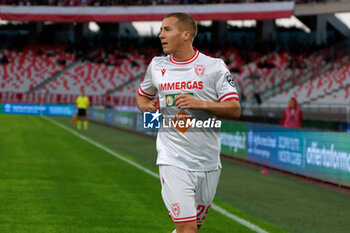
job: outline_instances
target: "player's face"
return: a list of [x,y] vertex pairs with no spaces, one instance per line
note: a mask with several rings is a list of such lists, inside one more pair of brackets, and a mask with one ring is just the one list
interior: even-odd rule
[[294,99],[290,99],[289,103],[289,107],[293,109],[295,108],[296,104]]
[[173,17],[168,17],[163,20],[160,30],[159,38],[160,38],[164,54],[172,54],[176,52],[177,48],[179,48],[183,43],[184,42],[183,37],[183,32],[181,32],[176,24],[178,20],[177,18]]

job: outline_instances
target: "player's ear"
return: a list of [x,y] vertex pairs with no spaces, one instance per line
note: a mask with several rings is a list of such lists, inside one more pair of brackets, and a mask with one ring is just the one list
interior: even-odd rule
[[183,33],[183,37],[185,41],[192,39],[191,38],[191,32],[189,31],[184,31]]

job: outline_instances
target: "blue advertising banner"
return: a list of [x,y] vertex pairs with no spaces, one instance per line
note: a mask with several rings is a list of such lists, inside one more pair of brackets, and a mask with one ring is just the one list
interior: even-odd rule
[[314,131],[310,131],[269,126],[248,124],[247,155],[248,160],[286,171],[347,186],[350,186],[350,135],[343,133]]
[[294,129],[260,125],[248,124],[247,131],[247,159],[256,162],[269,166],[281,169],[289,169],[294,171],[292,172],[299,172],[302,168],[303,139],[302,136],[301,131]]
[[7,103],[3,103],[2,106],[2,113],[7,114],[18,114],[35,115],[39,115],[60,116],[72,116],[74,112],[74,106],[72,105],[50,105],[28,104],[23,104]]
[[[350,135],[346,133],[307,130],[286,128],[275,126],[255,124],[249,124],[241,122],[235,122],[223,121],[221,128],[221,145],[222,153],[271,167],[297,174],[322,180],[341,185],[350,187]],[[157,131],[144,128],[144,120],[143,114],[134,112],[99,109],[92,108],[90,118],[96,120],[138,131],[145,134],[156,135]]]

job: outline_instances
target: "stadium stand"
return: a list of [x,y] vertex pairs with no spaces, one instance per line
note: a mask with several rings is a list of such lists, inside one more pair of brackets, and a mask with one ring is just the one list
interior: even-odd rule
[[[104,95],[109,92],[114,96],[133,97],[142,79],[140,78],[146,69],[151,57],[157,54],[158,49],[150,47],[140,48],[132,47],[125,49],[99,49],[90,55],[79,60],[75,60],[73,52],[65,52],[68,46],[51,46],[33,45],[24,47],[23,52],[15,50],[5,50],[1,53],[10,63],[0,65],[1,83],[2,92],[9,92],[24,93],[30,91],[41,83],[61,71],[57,76],[37,91],[58,95],[75,95],[79,93],[80,89],[84,88],[87,95],[93,96]],[[286,51],[280,52],[272,51],[265,54],[255,51],[252,56],[251,62],[247,63],[238,47],[229,47],[225,51],[218,49],[202,49],[204,53],[214,57],[221,57],[226,63],[236,81],[241,93],[241,101],[251,100],[255,93],[260,93],[265,103],[276,102],[288,102],[291,95],[302,98],[304,102],[325,94],[325,86],[331,82],[331,86],[327,92],[331,92],[348,84],[346,79],[349,73],[349,67],[345,65],[349,63],[350,57],[345,54],[337,54],[338,59],[327,62],[330,49],[318,50],[312,53],[305,53],[297,54]],[[266,93],[275,88],[280,93],[271,98],[265,97],[262,93]],[[301,84],[289,89],[283,87],[285,83]],[[74,66],[66,67],[74,62]],[[315,88],[316,79],[318,80]],[[129,83],[123,86],[125,82]]]
[[[89,57],[85,58],[75,66],[61,74],[54,80],[46,85],[43,89],[49,91],[50,93],[63,94],[74,94],[79,93],[80,89],[84,88],[87,95],[102,95],[124,83],[145,72],[149,61],[150,54],[155,53],[154,49],[147,49],[149,54],[146,55],[145,49],[130,48],[127,52],[120,49],[109,52],[103,49],[97,51]],[[126,96],[131,96],[131,94],[126,94]]]
[[0,85],[2,92],[27,92],[43,81],[59,71],[69,64],[75,61],[74,55],[73,53],[65,52],[67,46],[61,45],[57,45],[53,46],[49,45],[27,45],[22,50],[6,49],[1,52],[3,61],[6,57],[7,62],[2,61],[0,68]]
[[[142,79],[150,58],[160,54],[155,45],[143,46],[141,50],[139,45],[129,46],[123,46],[110,50],[103,46],[114,43],[120,46],[120,42],[111,37],[104,45],[92,46],[95,51],[91,56],[77,58],[73,52],[66,52],[66,47],[58,48],[51,48],[39,45],[44,55],[38,56],[34,46],[26,46],[22,53],[14,49],[7,49],[0,52],[0,78],[1,96],[5,96],[6,101],[12,98],[19,102],[29,102],[45,96],[47,103],[72,103],[82,87],[93,100],[92,104],[102,104],[108,96],[115,100],[113,104],[126,103],[117,98],[125,98],[127,103],[135,103],[129,100],[133,98]],[[241,104],[248,106],[259,98],[262,103],[269,104],[277,101],[284,106],[291,95],[296,96],[301,104],[310,102],[335,101],[339,98],[347,96],[347,90],[349,69],[348,65],[350,57],[346,53],[329,56],[333,53],[330,44],[321,48],[307,43],[302,46],[300,44],[276,45],[266,49],[262,41],[258,42],[259,33],[253,30],[254,38],[242,46],[237,38],[233,44],[227,44],[223,48],[204,40],[202,46],[198,46],[199,51],[214,57],[220,57],[224,60],[232,74],[239,90]],[[0,4],[4,5],[35,6],[39,5],[60,6],[116,6],[120,5],[201,4],[249,2],[247,1],[190,1],[171,0],[165,1],[130,1],[64,0],[60,1],[20,0],[0,0]],[[106,23],[96,21],[102,30],[97,37],[105,36],[112,28],[113,33],[117,33],[118,23],[113,24],[110,28]],[[81,38],[92,36],[81,32],[89,26],[85,22],[80,32],[74,23],[64,29],[76,34],[82,33]],[[47,26],[41,23],[32,23],[33,28],[39,31]],[[214,29],[210,28],[205,34],[216,33]],[[51,50],[57,50],[54,55],[46,56]],[[249,33],[245,30],[239,31],[246,37]],[[29,34],[28,39],[36,37]],[[230,43],[232,38],[225,38]],[[302,4],[306,1],[296,1]],[[235,28],[231,32],[241,29]]]
[[317,99],[312,103],[317,104],[340,105],[338,104],[347,105],[350,101],[350,85],[346,85],[346,86],[339,88],[331,92],[326,93],[324,96]]
[[291,53],[287,51],[279,52],[271,52],[267,55],[263,55],[255,60],[240,67],[240,72],[238,73],[233,72],[233,76],[240,87],[243,94],[248,98],[252,97],[255,93],[259,93],[263,98],[266,95],[270,94],[270,90],[277,87],[277,91],[280,92],[284,90],[283,85],[286,83],[291,81],[297,83],[305,78],[309,78],[312,73],[311,71],[316,67],[320,66],[323,60],[323,55],[319,55],[320,51],[317,51],[310,54],[304,52],[299,54]]
[[[343,56],[331,63],[320,65],[318,67],[317,72],[311,73],[310,78],[306,79],[306,82],[302,82],[298,85],[288,90],[282,92],[268,99],[267,101],[272,102],[279,102],[284,103],[288,102],[290,97],[292,96],[300,100],[300,104],[307,103],[313,101],[326,94],[334,91],[340,88],[344,88],[346,85],[350,84],[350,57],[347,55]],[[345,102],[340,99],[339,98],[339,103]]]

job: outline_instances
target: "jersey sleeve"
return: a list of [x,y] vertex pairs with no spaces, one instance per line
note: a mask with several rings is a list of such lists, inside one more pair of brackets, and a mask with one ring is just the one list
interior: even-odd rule
[[232,76],[224,62],[220,60],[217,65],[217,81],[215,86],[217,95],[218,95],[219,101],[222,102],[234,99],[239,100],[238,94],[235,83],[232,78]]
[[152,66],[153,60],[149,65],[146,72],[144,79],[139,88],[138,93],[139,95],[144,96],[148,98],[152,99],[156,96],[157,90],[152,81]]

